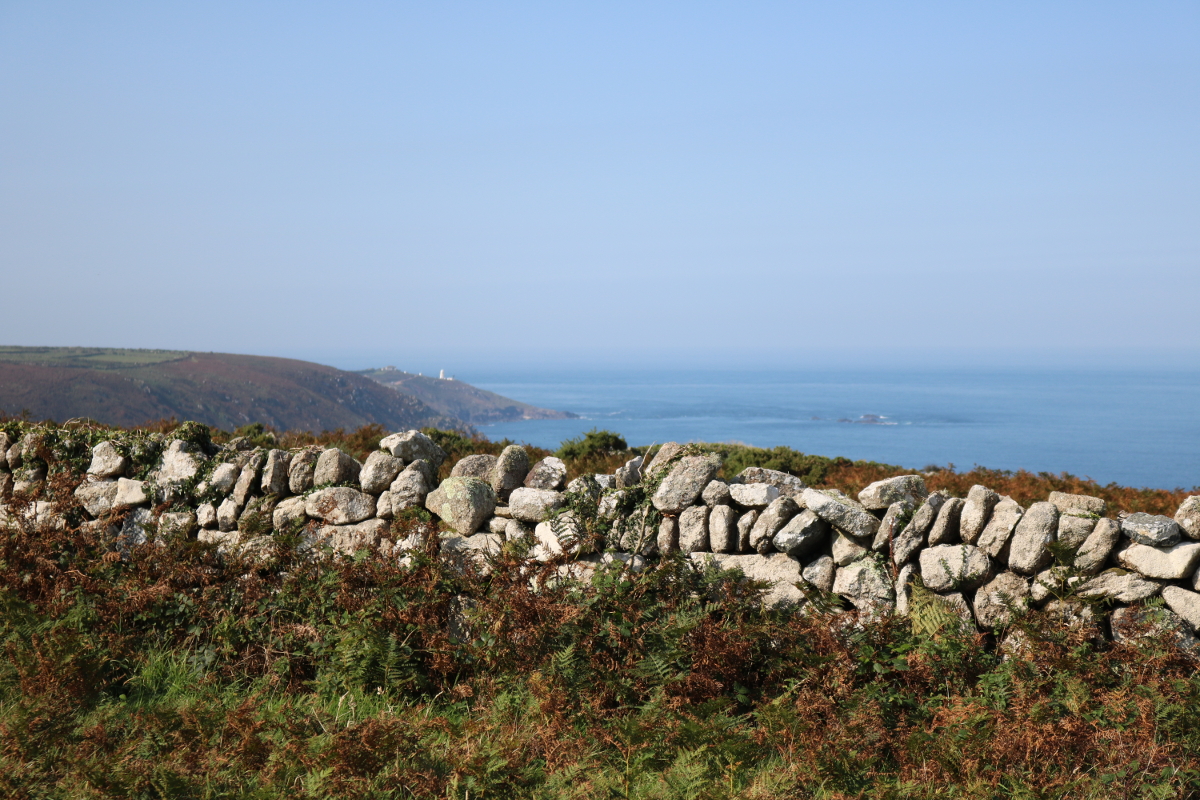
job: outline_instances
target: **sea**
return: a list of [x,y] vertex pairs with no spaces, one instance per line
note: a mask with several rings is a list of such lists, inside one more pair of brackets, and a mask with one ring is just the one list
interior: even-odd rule
[[593,428],[620,433],[632,447],[668,441],[735,442],[760,447],[784,445],[807,453],[877,461],[917,469],[935,465],[967,470],[976,465],[999,469],[1072,474],[1101,482],[1152,488],[1190,488],[1200,485],[1200,371],[1003,369],[969,371],[816,369],[791,371],[691,369],[661,370],[593,369],[476,370],[456,377],[496,393],[542,407],[575,412],[579,419],[523,421],[477,426],[491,440],[509,439],[550,449]]

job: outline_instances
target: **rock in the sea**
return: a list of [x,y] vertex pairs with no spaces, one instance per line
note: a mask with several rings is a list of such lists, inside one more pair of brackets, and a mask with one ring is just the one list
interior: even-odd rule
[[322,451],[316,447],[306,447],[292,454],[289,469],[289,488],[292,494],[302,494],[313,488],[316,463]]
[[799,606],[804,600],[803,592],[795,585],[801,581],[800,563],[781,553],[762,555],[732,555],[696,552],[689,556],[697,566],[702,567],[709,564],[724,570],[739,569],[747,579],[766,582],[771,586],[762,597],[762,602],[769,607]]
[[447,454],[426,435],[418,430],[410,430],[400,433],[396,433],[384,438],[380,443],[380,448],[388,451],[394,456],[403,460],[406,464],[421,458],[432,464],[435,470],[445,461]]
[[369,454],[362,466],[359,475],[359,482],[363,491],[372,494],[379,494],[386,490],[405,467],[404,462],[387,452],[378,450]]
[[1094,575],[1102,570],[1114,548],[1120,539],[1120,525],[1114,520],[1105,518],[1098,521],[1091,532],[1077,551],[1074,561],[1075,568],[1083,574]]
[[783,496],[789,496],[798,502],[806,487],[802,480],[785,472],[759,467],[746,467],[731,483],[747,484],[756,483],[764,483],[776,487]]
[[1039,571],[1049,564],[1052,559],[1052,555],[1048,547],[1055,539],[1057,533],[1059,512],[1054,504],[1047,502],[1039,502],[1031,505],[1015,526],[1009,546],[1008,563],[1010,569],[1021,574],[1031,575]]
[[686,508],[678,517],[679,525],[679,549],[686,555],[698,552],[709,552],[709,537],[708,522],[709,510],[707,506],[699,505]]
[[654,506],[663,513],[676,514],[696,502],[704,488],[715,476],[720,467],[720,458],[715,453],[692,456],[684,456],[673,466],[662,481],[652,499]]
[[985,528],[978,538],[978,546],[992,558],[1001,559],[1011,538],[1012,533],[1024,513],[1024,509],[1013,499],[1006,496],[997,503]]
[[858,493],[858,500],[867,510],[883,510],[897,502],[907,502],[915,506],[923,502],[928,494],[923,477],[919,475],[905,475],[877,481],[869,485]]
[[308,516],[335,525],[355,524],[374,516],[376,508],[375,498],[354,488],[338,486],[318,490],[306,496],[305,511]]
[[860,540],[865,539],[872,540],[879,528],[880,520],[864,510],[851,505],[849,501],[838,500],[827,492],[822,492],[809,488],[804,490],[801,500],[803,505],[825,521],[853,538]]
[[910,521],[892,541],[892,561],[897,566],[901,566],[914,558],[919,550],[925,546],[928,533],[932,528],[945,501],[944,495],[936,492],[930,494],[913,515]]
[[823,554],[804,566],[802,572],[803,579],[814,587],[822,591],[828,592],[832,591],[837,568],[831,556]]
[[76,488],[74,495],[91,517],[99,517],[111,511],[117,494],[118,484],[117,480],[85,480]]
[[846,566],[839,567],[836,573],[832,591],[848,600],[861,612],[872,617],[881,615],[894,608],[895,596],[892,583],[886,567],[878,555],[858,560]]
[[751,483],[747,484],[733,484],[728,486],[728,492],[733,502],[742,507],[762,509],[770,505],[773,501],[781,496],[779,488],[765,483]]
[[1094,518],[1102,517],[1106,511],[1106,504],[1104,500],[1096,497],[1079,494],[1070,494],[1056,491],[1049,494],[1049,501],[1063,514],[1073,514],[1077,516],[1088,516]]
[[1106,598],[1125,603],[1140,602],[1158,594],[1164,585],[1160,582],[1146,579],[1135,573],[1128,572],[1122,569],[1108,569],[1086,582],[1078,589],[1081,597]]
[[717,480],[713,480],[706,486],[701,495],[701,499],[705,505],[712,507],[719,505],[731,506],[732,500],[732,496],[729,485],[722,481]]
[[974,599],[975,617],[979,625],[984,628],[994,628],[1007,624],[1014,614],[1021,614],[1028,610],[1031,596],[1030,580],[1012,572],[1002,572],[978,589]]
[[1174,518],[1185,535],[1194,540],[1200,540],[1200,494],[1187,497],[1177,511]]
[[789,497],[781,496],[770,503],[762,512],[755,522],[750,533],[750,548],[762,555],[772,552],[774,537],[800,510],[796,502]]
[[1180,543],[1165,547],[1153,547],[1136,543],[1132,543],[1117,553],[1116,560],[1121,567],[1134,571],[1147,578],[1169,580],[1180,580],[1190,577],[1200,563],[1200,542]]
[[478,478],[466,477],[450,477],[426,497],[426,508],[437,515],[460,535],[468,536],[474,534],[493,513],[497,503],[495,493],[490,484]]
[[830,526],[807,508],[795,516],[774,535],[773,542],[774,549],[795,558],[801,559],[816,551],[830,538]]
[[737,527],[738,513],[729,505],[721,504],[713,506],[709,516],[709,531],[710,545],[713,552],[718,553],[732,554],[738,552],[738,531]]
[[565,484],[568,470],[564,462],[557,457],[549,456],[534,464],[525,478],[524,485],[529,488],[555,490],[561,490]]
[[986,581],[992,570],[992,563],[986,553],[979,548],[971,545],[942,545],[925,549],[919,556],[920,574],[924,585],[932,591],[939,592],[974,589]]
[[966,502],[960,498],[949,498],[943,505],[934,524],[927,537],[927,546],[933,546],[957,543],[960,539],[959,532],[961,517]]
[[993,510],[1000,500],[1000,496],[992,490],[980,485],[974,485],[969,492],[960,516],[960,539],[965,543],[974,545],[979,539],[990,519]]
[[528,454],[524,447],[517,445],[509,445],[501,453],[492,469],[490,480],[493,489],[499,499],[506,499],[513,490],[524,486],[524,481],[530,470],[530,462]]
[[291,455],[288,451],[277,449],[271,449],[267,454],[261,478],[261,491],[265,494],[283,496],[289,493]]
[[553,512],[562,507],[566,500],[562,493],[550,490],[533,489],[522,487],[513,490],[509,498],[509,509],[513,518],[528,523],[537,523],[547,520]]
[[112,442],[105,441],[96,445],[92,450],[92,460],[86,472],[90,475],[101,479],[121,477],[126,473],[130,465],[130,459],[122,454]]
[[1136,543],[1156,547],[1168,547],[1178,543],[1182,535],[1182,530],[1179,524],[1173,519],[1160,515],[1152,515],[1142,512],[1137,512],[1128,516],[1121,521],[1121,529],[1125,535]]

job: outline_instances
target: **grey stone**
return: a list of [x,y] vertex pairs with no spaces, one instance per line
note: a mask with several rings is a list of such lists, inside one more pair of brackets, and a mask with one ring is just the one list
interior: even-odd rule
[[1013,532],[1024,513],[1024,509],[1011,498],[1006,496],[997,503],[985,528],[978,538],[978,546],[992,558],[1003,560],[1003,556],[1009,543]]
[[878,616],[893,609],[895,602],[894,588],[885,566],[876,556],[858,560],[848,565],[839,567],[836,573],[832,591],[850,601],[860,612],[872,617]]
[[715,480],[709,482],[701,494],[701,498],[705,505],[712,507],[719,505],[729,506],[732,502],[732,497],[729,485],[722,481]]
[[1007,624],[1012,618],[1014,612],[1023,614],[1029,607],[1031,592],[1029,580],[1011,572],[1003,572],[978,589],[974,598],[975,616],[979,625],[984,628],[994,628]]
[[241,471],[237,465],[230,463],[221,463],[216,466],[207,481],[207,488],[215,492],[219,496],[223,497],[228,495],[234,488]]
[[1162,583],[1144,578],[1138,574],[1119,569],[1109,569],[1092,578],[1081,586],[1078,593],[1083,597],[1098,598],[1108,598],[1124,603],[1140,602],[1158,594],[1162,588]]
[[306,501],[305,497],[290,497],[281,501],[275,506],[272,516],[272,522],[274,530],[281,532],[289,531],[295,525],[307,522]]
[[684,450],[684,446],[676,442],[667,442],[660,447],[648,464],[643,468],[642,473],[644,477],[654,477],[667,468],[667,465],[678,455]]
[[805,581],[814,587],[825,592],[832,592],[836,571],[836,565],[831,557],[827,555],[821,555],[803,567],[802,576]]
[[533,532],[531,528],[518,520],[510,519],[505,522],[504,535],[506,541],[515,541],[527,539]]
[[561,490],[565,484],[568,470],[564,462],[557,457],[549,456],[534,464],[525,478],[524,485],[529,488],[557,490]]
[[802,494],[802,504],[825,521],[855,539],[873,539],[879,528],[880,520],[864,510],[850,505],[848,500],[844,501],[835,498],[827,493],[808,488]]
[[80,502],[91,517],[99,517],[111,511],[117,494],[118,485],[116,480],[85,480],[76,488],[74,495]]
[[720,504],[712,507],[709,517],[709,529],[710,545],[713,552],[730,554],[738,552],[738,545],[737,512],[729,505]]
[[969,492],[960,516],[960,538],[965,543],[974,545],[978,541],[990,519],[993,510],[1000,500],[1000,496],[992,490],[980,485],[974,485]]
[[513,490],[524,486],[524,481],[530,470],[530,462],[528,454],[524,447],[517,445],[509,445],[500,454],[492,470],[490,480],[493,489],[499,499],[506,499]]
[[1096,497],[1079,494],[1070,494],[1056,491],[1050,493],[1049,500],[1061,513],[1096,518],[1103,516],[1106,511],[1106,504],[1104,500]]
[[[333,550],[344,555],[352,555],[359,550],[376,550],[388,532],[388,525],[383,519],[369,519],[358,523],[326,525],[319,528],[317,532],[317,539],[328,542]],[[322,491],[329,491],[339,489],[355,490],[348,487],[333,487]]]
[[912,585],[917,574],[917,563],[910,562],[901,567],[897,572],[894,584],[896,615],[907,616],[911,608]]
[[306,447],[292,454],[289,466],[289,489],[294,494],[302,494],[313,488],[316,463],[321,453],[320,449],[315,447]]
[[10,468],[7,461],[7,452],[13,446],[14,442],[8,433],[0,431],[0,472],[7,472]]
[[5,455],[7,465],[10,471],[14,471],[20,468],[23,464],[22,451],[22,444],[18,442],[9,446]]
[[992,564],[986,553],[979,548],[971,545],[942,545],[925,549],[919,556],[920,573],[924,585],[933,592],[940,592],[973,589],[983,584],[991,574]]
[[1121,522],[1122,532],[1130,539],[1140,544],[1158,547],[1166,547],[1176,544],[1182,536],[1182,530],[1179,524],[1173,519],[1160,515],[1152,515],[1142,512],[1138,512],[1125,517]]
[[87,470],[88,474],[97,478],[114,478],[122,476],[126,473],[130,465],[129,458],[121,454],[112,442],[104,441],[93,447],[91,462]]
[[159,520],[158,531],[160,539],[165,538],[189,538],[197,528],[197,516],[194,512],[184,511],[182,512],[170,512],[162,514]]
[[773,538],[774,550],[785,553],[794,558],[803,558],[819,549],[830,538],[830,526],[807,508],[792,518]]
[[475,533],[486,520],[491,517],[496,506],[496,497],[494,491],[489,484],[477,478],[465,477],[450,477],[426,497],[426,507],[438,516],[458,533],[465,536]]
[[287,450],[273,449],[267,453],[262,475],[260,481],[263,494],[274,495],[279,497],[286,496],[289,492],[291,455]]
[[956,543],[960,540],[959,530],[962,511],[965,506],[965,501],[960,498],[948,498],[943,505],[932,528],[927,537],[927,546],[933,546]]
[[704,488],[714,478],[720,467],[720,458],[714,453],[694,456],[685,456],[675,463],[662,481],[652,499],[654,507],[664,513],[678,513],[696,502]]
[[533,553],[534,559],[544,561],[565,553],[574,554],[578,552],[581,531],[577,522],[568,512],[550,521],[538,523],[534,529],[535,547]]
[[917,510],[908,524],[892,542],[892,561],[898,567],[910,561],[926,543],[926,537],[936,521],[939,512],[945,501],[944,496],[937,492],[930,494]]
[[537,523],[547,520],[554,511],[562,507],[565,503],[565,496],[561,493],[550,490],[533,489],[523,487],[513,490],[509,499],[509,509],[513,518],[529,523]]
[[752,527],[750,535],[750,547],[761,555],[765,555],[773,550],[773,540],[775,536],[800,510],[795,501],[789,497],[781,496],[770,503],[759,516]]
[[238,518],[238,530],[244,534],[253,535],[261,535],[267,533],[273,525],[273,513],[278,501],[278,497],[273,495],[251,499],[244,508]]
[[306,515],[333,525],[355,524],[374,516],[376,507],[375,498],[354,488],[341,486],[334,486],[317,490],[306,497],[305,509]]
[[503,535],[511,519],[497,516],[495,516],[487,521],[486,528],[488,533],[499,535]]
[[167,483],[178,484],[192,478],[200,471],[202,464],[202,457],[196,446],[184,441],[176,439],[170,442],[163,455],[157,475],[159,483]]
[[664,516],[659,525],[656,540],[656,545],[659,552],[664,554],[678,551],[678,534],[679,530],[678,521],[675,517],[668,516]]
[[766,582],[770,587],[762,597],[763,604],[769,607],[794,607],[804,602],[804,593],[795,585],[802,580],[798,562],[781,553],[765,555],[736,555],[705,553],[693,553],[690,557],[697,566],[702,568],[711,565],[723,570],[738,569],[747,579]]
[[889,506],[876,532],[871,548],[875,552],[885,553],[889,551],[893,540],[915,512],[912,504],[907,501],[900,501]]
[[408,463],[403,471],[414,472],[418,472],[424,477],[426,485],[432,490],[438,483],[437,477],[438,473],[437,468],[430,462],[424,459],[417,459]]
[[233,488],[231,496],[239,508],[243,507],[252,495],[259,491],[261,470],[265,460],[265,454],[261,452],[253,452],[242,466],[238,477]]
[[1175,586],[1165,586],[1162,591],[1162,596],[1168,607],[1187,623],[1193,631],[1200,630],[1200,594]]
[[426,435],[418,430],[410,430],[400,433],[396,433],[384,438],[380,443],[381,449],[387,450],[394,456],[403,460],[406,464],[419,459],[423,459],[431,463],[436,471],[447,458],[447,454]]
[[1185,535],[1194,540],[1200,540],[1200,494],[1187,497],[1177,511],[1174,518]]
[[113,510],[119,510],[136,506],[148,505],[149,499],[145,486],[145,482],[138,480],[132,480],[118,477],[116,491],[111,506]]
[[456,462],[451,471],[451,477],[473,477],[490,482],[493,470],[498,461],[498,457],[490,454],[476,454],[466,456]]
[[923,477],[919,475],[905,475],[877,481],[869,485],[858,493],[858,500],[867,510],[884,510],[894,503],[906,501],[915,506],[924,501],[928,494]]
[[832,544],[832,556],[835,563],[839,566],[845,566],[867,556],[871,552],[866,548],[860,545],[840,531],[835,531]]
[[[387,452],[378,450],[369,454],[362,466],[358,476],[361,490],[370,494],[379,494],[388,489],[392,483],[405,467],[404,462]],[[264,472],[264,484],[266,479]]]
[[760,467],[746,467],[731,483],[747,484],[754,483],[764,483],[776,487],[783,496],[787,496],[798,501],[807,487],[801,479],[782,471],[768,469]]
[[419,461],[409,465],[396,476],[389,488],[390,511],[394,515],[408,508],[423,507],[432,488],[432,482],[428,480],[426,473],[419,465],[429,462]]
[[1075,549],[1079,548],[1095,528],[1097,520],[1091,517],[1081,517],[1066,513],[1061,513],[1058,522],[1057,540],[1065,546]]
[[733,484],[728,486],[728,492],[733,502],[742,507],[762,509],[767,507],[775,500],[781,496],[779,489],[769,484],[761,483],[751,483],[749,484]]
[[1053,596],[1065,594],[1076,585],[1082,583],[1084,577],[1074,574],[1071,569],[1061,566],[1053,566],[1038,573],[1033,580],[1031,592],[1032,600],[1036,603],[1041,603]]
[[314,486],[340,485],[354,483],[358,481],[361,471],[361,466],[358,461],[338,448],[328,448],[322,452],[316,463],[314,475]]
[[145,508],[137,508],[127,516],[121,527],[116,546],[123,554],[127,555],[130,548],[144,544],[148,541],[149,534],[156,529],[154,518],[150,510]]
[[1039,502],[1031,505],[1015,526],[1009,547],[1008,564],[1010,569],[1021,574],[1032,575],[1047,566],[1052,561],[1052,555],[1047,546],[1055,540],[1057,532],[1059,511],[1054,504],[1047,502]]
[[615,477],[618,488],[628,488],[639,484],[641,480],[641,470],[644,459],[641,455],[629,460],[621,467],[616,470]]
[[1165,547],[1153,547],[1136,543],[1132,543],[1117,553],[1116,560],[1121,567],[1137,572],[1148,578],[1170,580],[1181,580],[1191,576],[1200,562],[1200,542],[1180,543]]
[[597,505],[597,514],[601,519],[610,520],[616,520],[621,512],[621,508],[629,494],[627,490],[616,490],[605,494],[601,497]]
[[197,522],[200,527],[206,529],[213,529],[217,527],[217,511],[215,506],[211,503],[204,503],[197,507]]
[[1083,574],[1094,575],[1102,570],[1113,549],[1120,539],[1120,526],[1115,520],[1105,518],[1098,521],[1091,532],[1077,551],[1074,561],[1075,568]]
[[1121,607],[1113,610],[1109,620],[1114,641],[1124,644],[1129,644],[1144,639],[1150,639],[1158,641],[1170,641],[1194,661],[1200,656],[1200,642],[1193,633],[1191,626],[1173,611],[1166,608]]
[[683,553],[688,555],[698,552],[706,552],[710,550],[708,523],[709,510],[707,506],[700,505],[686,508],[679,516],[679,548]]
[[751,533],[759,515],[758,510],[750,510],[740,516],[737,523],[738,537],[738,551],[742,553],[747,553],[752,550],[751,543]]
[[228,497],[217,507],[216,514],[218,527],[221,532],[230,532],[236,530],[241,508],[232,497]]

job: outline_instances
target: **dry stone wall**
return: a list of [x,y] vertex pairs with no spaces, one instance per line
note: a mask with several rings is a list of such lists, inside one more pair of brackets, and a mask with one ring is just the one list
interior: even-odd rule
[[[96,527],[119,552],[166,536],[191,537],[224,549],[260,547],[280,532],[299,533],[307,544],[351,555],[364,547],[401,560],[419,542],[395,538],[391,521],[411,508],[424,508],[445,522],[442,552],[479,558],[517,540],[526,543],[531,560],[562,559],[561,575],[585,579],[599,563],[620,563],[633,572],[647,569],[667,554],[680,553],[698,567],[734,568],[769,585],[766,603],[798,606],[831,592],[868,617],[910,613],[915,586],[933,593],[967,624],[993,629],[1028,607],[1045,607],[1069,622],[1109,612],[1108,629],[1116,639],[1150,633],[1174,636],[1186,649],[1200,651],[1200,495],[1187,498],[1174,517],[1114,512],[1100,498],[1056,493],[1027,507],[979,485],[962,499],[928,491],[921,474],[873,482],[853,498],[835,490],[807,487],[795,476],[754,466],[723,482],[719,455],[672,442],[660,448],[648,462],[637,456],[611,475],[580,476],[567,485],[568,467],[555,457],[532,463],[523,447],[509,446],[498,456],[473,454],[458,461],[443,482],[435,478],[447,455],[419,430],[391,434],[362,464],[337,448],[262,449],[238,439],[220,449],[180,438],[100,441],[83,454],[68,432],[27,434],[18,440],[0,432],[0,525],[77,524]],[[55,457],[74,458],[84,474],[66,505],[42,490]],[[1149,628],[1139,605],[1159,606]]]

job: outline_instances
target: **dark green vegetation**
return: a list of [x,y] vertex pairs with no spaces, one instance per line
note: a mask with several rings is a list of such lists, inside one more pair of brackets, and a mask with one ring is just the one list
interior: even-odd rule
[[535,419],[563,419],[577,417],[572,413],[541,408],[496,394],[453,379],[441,379],[409,373],[391,368],[363,370],[358,373],[420,400],[438,413],[472,424],[476,424]]
[[[963,631],[931,595],[917,591],[912,619],[855,620],[832,597],[815,595],[804,613],[761,608],[754,587],[730,573],[696,573],[684,559],[666,560],[640,576],[602,570],[588,583],[561,582],[557,564],[529,565],[518,542],[485,564],[442,557],[436,525],[422,512],[394,521],[392,537],[419,534],[426,545],[405,566],[363,550],[352,558],[305,551],[299,536],[277,536],[268,550],[239,557],[195,541],[170,539],[120,553],[86,526],[0,529],[0,796],[19,798],[389,797],[686,798],[1168,798],[1200,793],[1200,675],[1167,641],[1115,646],[1086,625],[1069,630],[1033,614],[987,635]],[[725,467],[803,465],[812,480],[857,491],[851,478],[890,473],[884,465],[732,447]],[[80,427],[73,445],[60,435],[45,441],[64,456],[53,463],[42,497],[69,498],[90,442],[106,432]],[[572,466],[629,458],[616,436],[599,430],[563,446]],[[376,446],[381,428],[320,437],[360,456]],[[497,450],[499,444],[433,431],[452,454]],[[237,432],[263,444],[314,438],[253,426]],[[190,422],[170,434],[195,441],[229,439]],[[1065,477],[1007,476],[1045,491]],[[1015,632],[1027,642],[1003,659],[997,644]],[[5,427],[22,434],[29,426],[10,420]],[[79,520],[67,498],[59,510]]]
[[133,426],[159,419],[194,419],[226,430],[256,422],[282,430],[325,431],[377,424],[393,430],[430,426],[468,430],[471,422],[569,415],[537,408],[458,382],[422,378],[396,385],[318,364],[290,359],[224,354],[153,350],[0,347],[0,413],[27,414],[31,419],[92,419],[106,424]]

